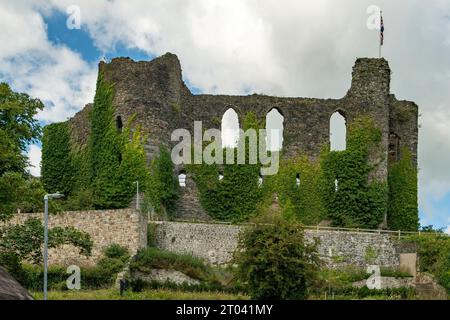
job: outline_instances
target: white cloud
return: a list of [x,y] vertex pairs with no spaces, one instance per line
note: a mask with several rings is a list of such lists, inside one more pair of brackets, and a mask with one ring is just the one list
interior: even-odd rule
[[41,170],[40,165],[42,154],[41,149],[39,146],[35,145],[30,145],[27,155],[29,159],[30,164],[27,169],[33,176],[40,176],[40,172]]
[[35,11],[31,5],[26,6],[22,0],[15,6],[11,2],[0,2],[0,8],[2,18],[0,22],[0,40],[2,44],[0,52],[0,81],[8,81],[14,90],[25,92],[43,101],[47,108],[38,114],[38,119],[49,122],[63,121],[80,109],[87,103],[92,101],[95,86],[96,72],[95,67],[88,65],[79,54],[72,51],[65,46],[51,44],[47,38],[47,29],[41,14]]

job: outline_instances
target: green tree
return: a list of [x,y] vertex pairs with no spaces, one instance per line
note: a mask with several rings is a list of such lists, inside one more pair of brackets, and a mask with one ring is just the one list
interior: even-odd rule
[[29,143],[37,140],[40,136],[41,132],[41,128],[38,122],[34,117],[44,106],[38,99],[32,99],[26,94],[13,92],[7,83],[0,83],[0,178],[6,171],[19,172],[24,173],[27,165],[27,159],[25,153]]
[[241,234],[239,244],[234,257],[234,261],[238,266],[236,275],[240,282],[244,284],[253,299],[306,299],[308,295],[308,290],[314,281],[320,262],[316,250],[316,244],[305,244],[303,230],[299,224],[281,219],[276,219],[269,222],[259,223],[254,227],[250,227]]
[[[35,212],[42,209],[43,203],[44,189],[39,179],[30,176],[24,171],[27,164],[27,157],[23,153],[26,149],[28,144],[40,136],[41,130],[39,124],[34,118],[37,112],[44,107],[38,99],[31,99],[28,95],[13,92],[7,84],[0,84],[0,171],[0,222],[4,222],[11,218],[17,209],[30,212]],[[42,257],[41,249],[43,243],[44,227],[38,219],[28,219],[25,223],[14,225],[4,224],[0,228],[0,264],[12,263],[16,269],[21,260],[29,260],[38,263]],[[81,254],[90,255],[92,244],[89,235],[72,228],[55,227],[49,231],[49,246],[53,248],[65,244],[71,244],[80,248]]]

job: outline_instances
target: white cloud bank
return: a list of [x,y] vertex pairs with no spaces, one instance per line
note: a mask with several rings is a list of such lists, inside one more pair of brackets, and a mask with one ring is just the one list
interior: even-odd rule
[[[10,72],[14,86],[51,102],[54,106],[40,115],[43,120],[61,120],[83,106],[93,95],[92,83],[95,73],[78,55],[64,47],[55,47],[46,40],[45,29],[39,12],[49,14],[54,9],[65,13],[67,6],[80,5],[82,26],[88,30],[96,45],[104,52],[110,52],[119,44],[129,48],[136,48],[153,55],[159,55],[169,51],[177,54],[181,60],[185,80],[205,93],[222,93],[239,94],[253,92],[285,96],[342,97],[350,86],[351,68],[356,57],[375,57],[378,53],[378,32],[366,28],[366,8],[374,3],[383,9],[385,28],[385,45],[382,53],[389,61],[393,73],[391,87],[398,98],[412,100],[418,103],[422,114],[419,147],[420,187],[420,205],[427,219],[439,210],[432,205],[450,190],[450,138],[450,89],[450,2],[445,0],[426,1],[418,0],[381,1],[363,0],[340,1],[328,0],[303,1],[297,0],[273,1],[265,0],[213,1],[209,0],[187,1],[180,0],[162,1],[53,0],[49,2],[36,0],[1,3],[2,19],[0,25],[7,35],[0,34],[0,41],[13,47],[0,50],[0,70]],[[13,63],[3,57],[21,53]]]

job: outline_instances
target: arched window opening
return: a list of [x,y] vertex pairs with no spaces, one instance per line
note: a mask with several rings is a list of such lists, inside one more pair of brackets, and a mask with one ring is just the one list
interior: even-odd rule
[[239,136],[239,120],[236,111],[231,108],[229,108],[224,114],[222,118],[221,125],[221,130],[222,148],[233,148],[237,147]]
[[284,125],[283,127],[284,118],[282,114],[275,108],[273,108],[267,113],[266,118],[266,151],[279,151],[282,149],[283,139],[283,135]]
[[299,187],[300,185],[301,180],[300,179],[300,175],[298,172],[296,175],[296,186]]
[[120,115],[119,114],[116,118],[116,128],[118,132],[122,132],[123,128],[123,124],[122,119]]
[[181,171],[178,176],[178,180],[180,188],[181,187],[186,187],[186,173],[183,171]]
[[332,115],[330,119],[330,151],[342,151],[346,150],[346,130],[347,132],[346,123],[346,119],[339,111],[335,111]]

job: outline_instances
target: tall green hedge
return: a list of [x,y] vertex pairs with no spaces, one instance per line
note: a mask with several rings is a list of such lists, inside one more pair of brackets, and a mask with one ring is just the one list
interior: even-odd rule
[[405,148],[401,152],[401,159],[390,167],[388,179],[389,189],[389,199],[388,222],[389,228],[393,230],[402,230],[417,231],[419,225],[417,191],[417,171],[413,166],[411,152]]
[[67,123],[55,123],[49,125],[44,128],[44,133],[42,141],[42,166],[41,170],[42,180],[44,187],[47,192],[60,192],[68,196],[72,191],[74,175],[74,169],[71,158],[71,146],[69,129]]

